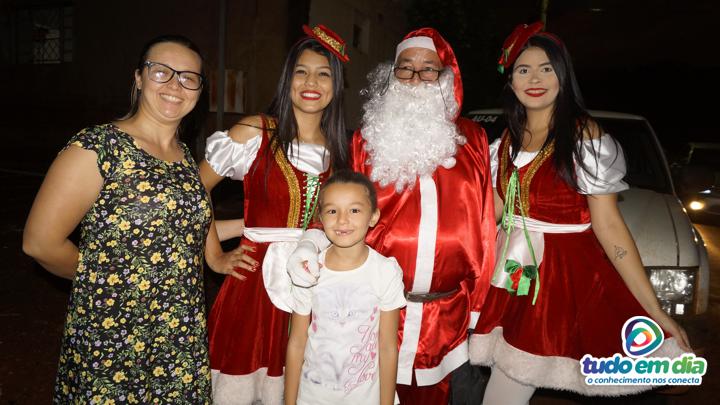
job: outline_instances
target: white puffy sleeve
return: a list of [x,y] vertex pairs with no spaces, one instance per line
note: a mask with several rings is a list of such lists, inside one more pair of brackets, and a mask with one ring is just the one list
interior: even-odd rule
[[493,141],[489,146],[490,164],[492,184],[492,188],[496,188],[498,167],[499,165],[498,152],[502,138],[503,137],[499,137]]
[[626,163],[623,152],[619,144],[609,134],[605,134],[600,137],[595,139],[587,139],[582,142],[582,160],[586,170],[583,170],[577,162],[575,170],[577,178],[577,182],[582,194],[607,194],[616,193],[628,189],[628,184],[622,180],[626,173]]
[[246,143],[241,144],[232,140],[228,135],[228,131],[217,131],[208,138],[206,142],[205,157],[211,168],[219,175],[225,177],[229,177],[235,180],[242,180],[249,170],[256,157],[261,144],[262,137],[259,135],[250,139]]

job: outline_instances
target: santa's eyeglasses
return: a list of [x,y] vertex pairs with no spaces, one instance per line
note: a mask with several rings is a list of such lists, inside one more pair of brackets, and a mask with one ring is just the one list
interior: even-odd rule
[[402,80],[412,80],[416,73],[421,81],[429,81],[427,82],[437,81],[442,70],[437,70],[429,67],[418,70],[415,70],[409,67],[394,67],[393,71],[396,78]]

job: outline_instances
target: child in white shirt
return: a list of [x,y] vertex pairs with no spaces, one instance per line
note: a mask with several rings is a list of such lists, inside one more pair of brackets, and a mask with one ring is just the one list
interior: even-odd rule
[[385,258],[364,243],[368,228],[376,224],[380,216],[374,186],[363,174],[348,171],[341,171],[334,174],[322,187],[319,198],[319,214],[325,233],[332,245],[320,254],[321,267],[317,285],[309,288],[293,287],[294,304],[285,370],[285,405],[321,404],[366,405],[396,403],[395,389],[398,351],[397,336],[400,308],[405,306],[402,271],[394,258]]

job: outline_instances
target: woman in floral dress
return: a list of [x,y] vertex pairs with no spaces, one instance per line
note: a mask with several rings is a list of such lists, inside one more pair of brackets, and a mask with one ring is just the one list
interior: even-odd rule
[[[202,60],[196,47],[188,39],[177,36],[158,37],[146,45],[134,74],[133,103],[127,116],[117,122],[86,128],[73,137],[51,166],[35,200],[25,228],[23,248],[50,272],[73,281],[53,401],[59,404],[100,404],[165,403],[202,404],[210,402],[210,384],[202,270],[204,241],[210,224],[210,204],[189,149],[178,139],[195,107],[203,87]],[[67,238],[79,222],[83,233],[77,247]]]

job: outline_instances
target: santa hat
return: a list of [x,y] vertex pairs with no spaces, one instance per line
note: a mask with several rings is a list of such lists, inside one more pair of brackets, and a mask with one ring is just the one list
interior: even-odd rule
[[454,86],[453,84],[454,95],[458,108],[455,119],[460,113],[462,107],[463,93],[462,80],[458,64],[454,53],[450,45],[440,34],[437,30],[428,27],[415,30],[405,36],[396,49],[396,58],[403,50],[414,47],[429,49],[435,51],[438,55],[444,67],[451,69],[454,75]]

